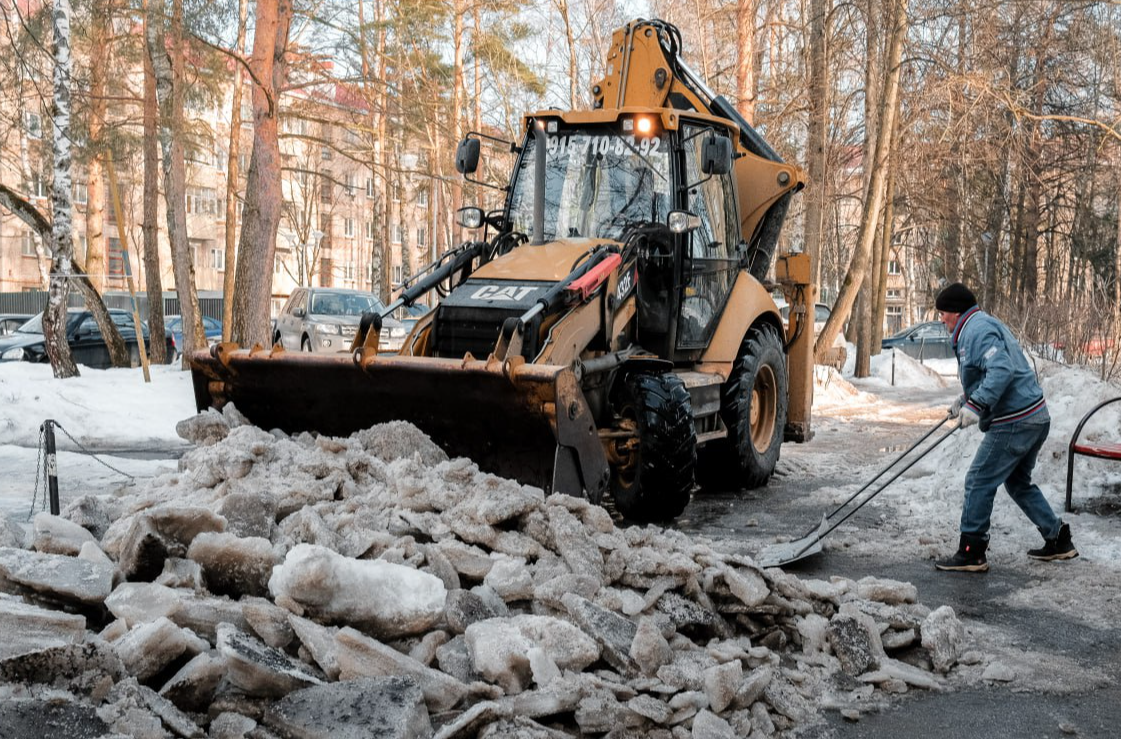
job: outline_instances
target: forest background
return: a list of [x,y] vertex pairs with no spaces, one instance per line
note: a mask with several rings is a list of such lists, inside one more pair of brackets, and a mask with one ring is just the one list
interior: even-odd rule
[[[983,307],[1007,321],[1027,344],[1097,365],[1105,378],[1119,373],[1121,338],[1121,3],[1048,0],[690,0],[635,2],[605,0],[258,0],[1,0],[0,59],[0,128],[7,136],[27,126],[29,105],[51,111],[51,213],[40,213],[28,199],[29,182],[0,182],[0,204],[40,233],[50,261],[48,324],[59,325],[71,284],[91,298],[99,288],[87,278],[105,258],[104,235],[91,234],[83,263],[74,261],[70,176],[75,162],[88,171],[89,209],[108,208],[100,184],[118,169],[144,173],[144,262],[156,257],[155,209],[164,209],[185,326],[185,352],[204,346],[185,221],[184,149],[199,132],[184,111],[204,103],[233,79],[233,131],[245,104],[255,132],[250,153],[229,140],[226,209],[243,208],[243,218],[226,218],[226,316],[226,339],[267,344],[273,257],[283,201],[281,139],[314,136],[282,125],[285,117],[304,116],[293,93],[341,83],[353,97],[347,139],[315,141],[371,168],[376,201],[388,204],[403,170],[402,142],[421,142],[425,153],[408,173],[428,178],[437,209],[433,237],[441,252],[462,240],[453,212],[462,204],[497,205],[497,196],[454,175],[454,145],[469,130],[517,141],[527,110],[589,107],[613,30],[636,16],[660,17],[681,28],[687,62],[732,102],[786,160],[805,167],[810,182],[789,217],[783,245],[813,255],[820,294],[834,309],[817,346],[827,348],[844,325],[858,348],[857,375],[867,374],[868,357],[879,349],[890,265],[902,275],[908,304],[928,309],[939,286],[958,279],[974,287]],[[59,377],[78,373],[55,329],[47,332],[49,355]],[[504,185],[507,158],[487,157],[486,179]],[[385,269],[372,280],[385,298],[392,287]],[[159,295],[158,270],[148,270],[146,290]],[[382,217],[375,227],[388,249],[389,218]],[[157,300],[150,323],[163,325]]]

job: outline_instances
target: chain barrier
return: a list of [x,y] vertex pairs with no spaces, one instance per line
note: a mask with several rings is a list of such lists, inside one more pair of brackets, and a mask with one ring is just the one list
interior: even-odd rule
[[134,481],[134,476],[107,463],[75,438],[63,427],[55,421],[48,419],[40,427],[40,435],[38,447],[37,463],[31,508],[28,515],[28,522],[34,516],[37,502],[39,485],[42,479],[44,486],[44,499],[43,504],[44,510],[49,502],[51,514],[60,515],[57,481],[57,466],[54,434],[53,429],[57,428],[83,453],[113,472]]

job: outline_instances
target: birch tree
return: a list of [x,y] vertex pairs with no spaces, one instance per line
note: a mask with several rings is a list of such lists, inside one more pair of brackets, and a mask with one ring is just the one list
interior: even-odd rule
[[55,377],[60,379],[79,376],[79,372],[67,342],[67,306],[72,274],[73,240],[72,234],[71,169],[71,84],[70,23],[72,12],[69,0],[55,0],[52,16],[55,67],[52,115],[52,144],[54,160],[54,173],[52,185],[53,215],[51,240],[52,258],[47,304],[43,321],[46,351]]

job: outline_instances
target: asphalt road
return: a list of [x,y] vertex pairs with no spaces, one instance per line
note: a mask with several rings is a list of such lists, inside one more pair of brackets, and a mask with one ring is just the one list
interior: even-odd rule
[[[1043,577],[1063,578],[1063,567],[1074,563],[1056,564],[1042,574],[1027,563],[999,567],[984,575],[936,572],[929,560],[913,557],[857,555],[840,547],[785,567],[801,577],[826,579],[833,575],[857,579],[870,575],[911,582],[918,588],[920,602],[932,607],[951,605],[971,633],[995,637],[991,649],[998,655],[1023,654],[1033,673],[1031,679],[992,684],[978,680],[948,680],[948,690],[936,692],[917,690],[891,698],[888,707],[850,722],[833,711],[826,712],[827,724],[804,731],[803,736],[827,739],[966,739],[1029,739],[1071,736],[1098,739],[1121,738],[1121,613],[1114,628],[1093,628],[1073,610],[1082,607],[1077,603],[1021,603],[1016,592],[1038,584]],[[776,535],[798,537],[817,522],[825,511],[806,502],[806,493],[818,488],[860,482],[825,471],[801,478],[775,477],[764,490],[698,495],[675,525],[682,530],[722,538],[741,539],[752,552]],[[894,453],[897,440],[915,436],[913,425],[906,434],[889,422],[863,432],[861,444],[874,451]],[[888,553],[894,536],[883,533],[884,520],[864,510],[849,520],[862,536],[883,538]],[[988,654],[989,643],[973,645]],[[1062,668],[1049,671],[1049,660]]]

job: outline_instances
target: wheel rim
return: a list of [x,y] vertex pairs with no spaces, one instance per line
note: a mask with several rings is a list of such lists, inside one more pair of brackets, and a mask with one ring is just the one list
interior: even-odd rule
[[638,424],[633,408],[624,408],[615,430],[622,433],[610,446],[608,455],[610,459],[616,489],[627,490],[634,486],[637,482],[640,454],[640,444],[638,432]]
[[765,364],[759,368],[752,386],[749,421],[752,444],[758,452],[763,452],[768,449],[773,439],[777,413],[777,383],[773,369]]

